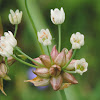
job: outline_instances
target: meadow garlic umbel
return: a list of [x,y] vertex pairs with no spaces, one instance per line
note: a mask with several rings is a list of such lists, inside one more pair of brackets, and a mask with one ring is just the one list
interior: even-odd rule
[[62,24],[64,22],[65,18],[65,13],[62,7],[61,7],[60,11],[58,8],[53,9],[55,10],[51,9],[51,20],[53,23],[54,24]]
[[[60,90],[61,90],[68,87],[72,84],[77,84],[78,82],[75,78],[71,73],[79,73],[81,75],[85,72],[87,71],[88,64],[83,57],[81,60],[79,60],[73,59],[74,55],[75,55],[76,51],[76,49],[80,49],[84,44],[84,35],[79,32],[76,32],[76,34],[72,34],[71,38],[70,39],[71,45],[72,43],[72,48],[68,51],[69,50],[65,48],[64,47],[60,53],[61,45],[61,25],[64,22],[65,18],[65,14],[63,8],[60,10],[56,8],[53,11],[51,8],[51,20],[54,24],[58,24],[59,42],[58,49],[57,51],[56,46],[53,47],[51,53],[51,55],[49,49],[47,45],[51,45],[51,40],[52,38],[48,29],[44,30],[43,28],[39,33],[38,31],[38,41],[44,45],[45,46],[47,46],[47,48],[49,56],[44,54],[39,56],[40,57],[34,58],[34,60],[43,65],[44,65],[44,67],[38,64],[33,61],[33,63],[37,66],[41,68],[35,68],[37,69],[32,72],[38,76],[31,80],[25,80],[25,82],[30,82],[34,84],[36,86],[44,86],[50,84],[55,91]],[[73,50],[74,48],[75,50]]]
[[20,24],[22,17],[22,11],[19,12],[18,8],[15,12],[11,9],[10,11],[9,18],[11,24],[15,25],[16,24]]

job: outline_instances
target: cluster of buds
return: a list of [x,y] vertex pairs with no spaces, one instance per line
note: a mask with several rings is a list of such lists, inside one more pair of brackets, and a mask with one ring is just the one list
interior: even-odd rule
[[[59,54],[56,48],[56,46],[54,46],[51,52],[51,55],[53,63],[51,61],[49,56],[47,55],[41,55],[37,58],[33,59],[36,61],[44,65],[44,67],[42,67],[34,62],[33,63],[42,68],[38,68],[34,71],[32,72],[34,73],[38,76],[37,77],[31,80],[27,80],[24,82],[30,82],[34,84],[36,86],[44,86],[49,84],[50,82],[54,90],[60,90],[66,88],[72,84],[77,84],[78,82],[72,74],[65,72],[66,71],[62,69],[70,59],[72,55],[72,49],[68,51],[65,47]],[[68,71],[75,71],[77,73],[83,74],[82,73],[87,71],[87,63],[86,61],[82,59],[81,61],[79,60],[72,60],[71,62],[66,69]]]

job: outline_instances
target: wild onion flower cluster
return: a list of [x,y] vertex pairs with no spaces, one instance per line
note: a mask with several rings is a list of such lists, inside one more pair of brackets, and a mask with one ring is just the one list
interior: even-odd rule
[[[0,90],[5,94],[4,90],[3,89],[3,79],[7,80],[11,80],[10,79],[7,74],[9,66],[15,61],[16,60],[26,65],[37,68],[35,69],[37,70],[33,70],[33,73],[37,75],[38,76],[31,80],[25,80],[25,82],[30,82],[34,84],[36,86],[45,86],[49,84],[52,86],[53,90],[58,91],[56,90],[61,90],[68,87],[72,84],[77,84],[78,82],[72,74],[73,73],[77,73],[81,75],[85,72],[87,71],[88,65],[88,64],[84,58],[83,58],[79,60],[74,59],[75,54],[77,49],[80,49],[84,44],[84,35],[79,32],[73,33],[70,39],[70,41],[72,45],[71,49],[69,51],[67,48],[63,48],[61,52],[61,25],[65,20],[65,13],[62,7],[61,8],[61,9],[56,8],[54,9],[55,10],[51,9],[51,20],[53,24],[58,25],[59,41],[58,45],[58,49],[56,49],[56,45],[53,46],[52,51],[49,50],[49,45],[53,44],[52,43],[52,36],[49,30],[50,29],[41,29],[40,32],[37,32],[37,31],[34,24],[33,26],[33,21],[32,24],[36,34],[37,34],[39,44],[42,52],[44,51],[41,45],[42,43],[43,45],[43,46],[47,47],[48,55],[43,53],[38,57],[33,59],[23,52],[17,45],[17,40],[15,39],[18,27],[18,24],[20,24],[22,17],[22,11],[16,10],[15,12],[12,10],[10,10],[9,19],[10,23],[14,25],[15,25],[15,30],[14,34],[10,31],[4,33],[4,36],[1,36],[0,39],[0,56],[2,59],[0,63]],[[25,61],[25,59],[27,59],[31,60],[34,64],[31,64]],[[29,19],[30,17],[32,15],[29,15]],[[27,12],[28,10],[26,6]],[[30,14],[29,11],[28,14]],[[32,22],[32,19],[31,20]],[[10,65],[9,64],[10,62]]]
[[[73,55],[75,54],[76,49],[80,49],[84,44],[84,35],[79,32],[77,32],[75,33],[77,34],[73,33],[70,39],[72,46],[71,50],[67,51],[69,50],[67,48],[63,48],[61,52],[58,51],[55,46],[52,48],[51,55],[48,49],[49,57],[48,55],[41,55],[37,58],[33,59],[44,66],[41,66],[36,63],[33,60],[33,62],[35,65],[40,67],[33,71],[33,73],[37,75],[37,77],[31,80],[25,80],[25,82],[30,82],[34,84],[36,86],[44,86],[49,84],[49,83],[51,84],[53,89],[56,90],[60,90],[68,87],[72,84],[77,84],[78,82],[72,74],[69,73],[79,73],[81,75],[85,72],[87,71],[88,64],[84,58],[77,60],[73,59]],[[59,25],[60,25],[64,22],[65,18],[65,14],[63,8],[59,9],[55,8],[53,11],[51,8],[51,20],[54,24]],[[48,29],[43,29],[39,32],[38,33],[38,38],[39,42],[48,48],[48,45],[52,45],[51,44],[52,37]],[[59,42],[59,48],[61,44]],[[73,50],[73,49],[75,49],[74,53]],[[61,38],[60,35],[59,37]]]

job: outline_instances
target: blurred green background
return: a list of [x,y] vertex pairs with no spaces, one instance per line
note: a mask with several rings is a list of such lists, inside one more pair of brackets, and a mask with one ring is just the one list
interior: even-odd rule
[[[99,52],[100,48],[100,38],[99,40],[100,34],[100,0],[27,0],[28,2],[28,6],[32,17],[35,22],[36,27],[39,32],[43,27],[44,29],[49,28],[51,32],[55,42],[54,44],[58,43],[58,39],[57,26],[52,24],[51,20],[50,19],[50,9],[58,8],[63,7],[66,15],[66,19],[64,23],[62,25],[62,48],[66,47],[66,48],[70,49],[71,48],[70,39],[71,34],[78,31],[85,35],[85,45],[79,50],[78,51],[75,57],[76,59],[85,58],[87,59],[85,60],[89,63],[88,70],[88,71],[81,76],[77,74],[75,76],[79,82],[79,84],[70,86],[69,88],[65,89],[65,90],[68,100],[100,100],[100,76],[99,78],[100,72],[100,68],[99,64],[100,54]],[[18,62],[16,62],[11,66],[8,74],[11,78],[13,80],[9,81],[4,81],[4,89],[8,96],[4,96],[0,90],[0,100],[61,100],[61,98],[59,92],[57,92],[53,91],[51,87],[48,87],[48,88],[44,90],[40,90],[35,87],[30,83],[24,83],[24,80],[28,79],[28,73],[29,67],[22,64]],[[14,33],[14,26],[10,24],[9,20],[8,19],[9,10],[12,9],[14,10],[18,9],[23,11],[23,18],[21,23],[19,26],[17,34],[18,46],[21,47],[24,52],[34,58],[39,56],[40,55],[40,51],[36,41],[32,26],[28,17],[26,11],[24,3],[24,0],[0,0],[0,14],[2,21],[4,32],[10,30]],[[44,46],[45,52],[47,52],[45,48]]]

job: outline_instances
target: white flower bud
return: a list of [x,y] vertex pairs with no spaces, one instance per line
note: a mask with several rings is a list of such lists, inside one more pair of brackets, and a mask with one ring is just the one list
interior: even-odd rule
[[76,34],[72,34],[72,37],[71,35],[70,41],[72,45],[72,49],[80,49],[82,45],[83,47],[84,43],[84,35],[79,32],[76,32]]
[[4,58],[5,56],[8,57],[13,54],[13,46],[14,48],[17,44],[17,41],[14,37],[12,33],[12,32],[9,31],[4,33],[5,36],[1,36],[0,43],[0,56],[1,54]]
[[39,33],[38,31],[38,41],[44,45],[44,46],[51,45],[52,36],[51,35],[48,29],[44,30],[43,28]]
[[88,66],[88,64],[84,58],[83,58],[79,60],[76,60],[75,63],[75,70],[77,74],[78,72],[81,76],[85,71],[86,73]]
[[65,18],[65,13],[62,7],[61,7],[60,11],[58,8],[53,9],[55,10],[51,9],[51,21],[55,24],[62,24],[64,22]]
[[22,11],[19,12],[18,8],[15,12],[12,10],[10,10],[11,15],[10,13],[9,15],[9,19],[11,23],[11,24],[15,25],[13,24],[19,24],[21,22],[22,16]]

